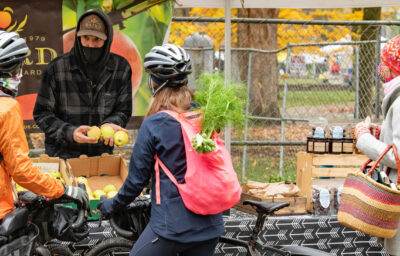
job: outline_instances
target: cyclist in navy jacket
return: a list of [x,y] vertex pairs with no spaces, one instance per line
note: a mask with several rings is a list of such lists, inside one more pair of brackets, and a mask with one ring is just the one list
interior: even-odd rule
[[186,170],[186,162],[185,149],[181,129],[179,122],[167,114],[157,112],[163,109],[167,109],[181,113],[186,112],[195,104],[192,100],[192,94],[187,86],[188,76],[192,70],[190,57],[183,48],[168,44],[161,46],[155,46],[145,57],[144,66],[149,75],[149,86],[152,92],[153,100],[142,124],[131,156],[128,176],[118,193],[114,198],[100,202],[98,207],[104,215],[110,215],[113,211],[130,203],[140,194],[151,178],[152,182],[152,202],[150,222],[135,244],[130,254],[132,256],[146,256],[151,255],[176,256],[179,252],[179,256],[204,256],[213,255],[219,237],[224,233],[224,225],[221,213],[214,215],[198,215],[188,210],[184,204],[177,188],[161,170],[160,175],[161,205],[155,205],[155,173],[154,169],[155,161],[154,157],[156,153],[160,159],[171,171],[179,183],[183,183]]

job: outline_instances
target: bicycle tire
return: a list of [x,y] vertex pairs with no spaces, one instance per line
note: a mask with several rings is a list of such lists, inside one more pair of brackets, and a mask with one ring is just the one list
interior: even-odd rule
[[46,246],[49,251],[51,256],[73,256],[73,254],[71,250],[67,247],[64,245],[55,244],[51,244]]
[[130,251],[131,251],[134,244],[134,241],[128,240],[124,238],[118,237],[113,237],[115,238],[110,238],[103,241],[98,244],[89,251],[86,255],[87,256],[105,256],[124,255],[129,255]]

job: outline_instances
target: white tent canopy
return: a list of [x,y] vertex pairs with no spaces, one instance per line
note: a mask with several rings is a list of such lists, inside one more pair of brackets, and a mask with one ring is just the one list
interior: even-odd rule
[[[231,0],[231,8],[241,8],[243,3],[243,8],[348,8],[371,7],[398,6],[400,5],[400,0],[337,0],[333,1],[327,0],[262,0]],[[210,8],[225,8],[225,0],[177,0],[177,4],[175,4],[175,8],[207,7]]]

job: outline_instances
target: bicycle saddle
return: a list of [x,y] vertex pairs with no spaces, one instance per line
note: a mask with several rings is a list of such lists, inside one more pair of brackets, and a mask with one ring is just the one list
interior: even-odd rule
[[7,213],[4,217],[0,226],[0,236],[8,236],[12,234],[16,231],[27,226],[28,222],[28,216],[29,214],[28,209],[24,208],[17,208],[11,212]]
[[277,203],[271,202],[264,202],[249,200],[247,200],[243,202],[243,205],[249,205],[251,206],[258,212],[269,214],[281,209],[290,205],[289,202],[275,202]]

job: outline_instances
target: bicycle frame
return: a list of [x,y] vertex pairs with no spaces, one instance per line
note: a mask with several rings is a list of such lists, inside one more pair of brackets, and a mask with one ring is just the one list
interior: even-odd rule
[[290,256],[290,253],[267,245],[263,245],[259,242],[258,237],[259,233],[264,230],[265,225],[265,221],[268,219],[266,214],[259,212],[257,218],[256,223],[253,229],[248,241],[238,239],[224,236],[221,236],[219,242],[226,243],[243,247],[247,249],[247,256],[255,256],[262,255],[261,252],[266,251],[277,253],[283,256]]
[[273,203],[267,202],[263,202],[247,200],[242,203],[245,205],[250,205],[256,210],[257,214],[257,218],[256,223],[253,229],[248,241],[244,240],[241,240],[224,236],[220,237],[220,242],[236,245],[246,248],[248,256],[256,256],[263,255],[267,252],[272,253],[272,255],[288,256],[292,255],[301,256],[326,256],[330,255],[329,253],[312,248],[300,246],[271,246],[262,244],[258,237],[260,232],[265,229],[265,222],[269,215],[282,208],[289,206],[288,202]]

